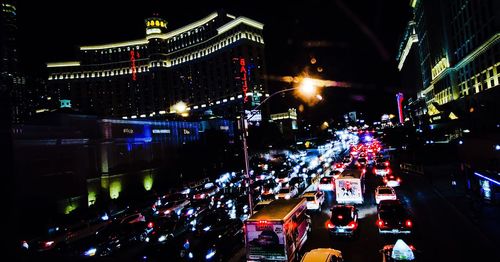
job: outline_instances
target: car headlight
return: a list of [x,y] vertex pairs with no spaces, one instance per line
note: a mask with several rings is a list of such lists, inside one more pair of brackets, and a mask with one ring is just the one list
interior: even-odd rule
[[216,250],[214,249],[209,249],[205,257],[207,261],[208,260],[211,259],[216,254]]
[[159,237],[158,240],[160,242],[162,242],[166,240],[166,236],[164,235],[163,235]]
[[96,248],[92,248],[94,247],[90,248],[86,251],[84,253],[85,256],[94,256],[96,253]]

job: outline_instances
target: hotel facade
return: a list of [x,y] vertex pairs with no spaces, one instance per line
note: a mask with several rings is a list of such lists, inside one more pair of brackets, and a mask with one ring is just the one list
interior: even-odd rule
[[265,72],[263,24],[242,16],[237,17],[220,12],[214,12],[199,20],[180,28],[171,31],[167,31],[167,21],[157,16],[145,19],[145,38],[131,41],[79,47],[78,60],[74,61],[48,63],[48,96],[51,102],[39,112],[60,107],[70,107],[83,113],[117,117],[127,119],[156,117],[174,112],[172,106],[181,101],[187,104],[187,111],[209,113],[227,116],[233,115],[240,110],[244,100],[249,107],[257,104],[267,94],[267,87],[264,77]]
[[[486,129],[494,128],[496,124],[493,118],[499,109],[498,105],[500,73],[500,2],[492,0],[477,1],[459,0],[433,1],[427,0],[410,0],[412,16],[402,37],[398,57],[398,68],[401,72],[405,88],[417,87],[416,97],[409,103],[417,117],[425,118],[426,121],[412,121],[420,125],[426,122],[434,132],[440,129],[444,130],[451,138],[461,134],[459,129],[481,128]],[[480,127],[470,120],[483,123]],[[404,70],[412,72],[407,74]]]

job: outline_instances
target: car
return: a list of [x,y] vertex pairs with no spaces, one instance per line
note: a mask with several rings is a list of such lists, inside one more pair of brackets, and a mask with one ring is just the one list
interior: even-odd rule
[[146,220],[144,215],[140,213],[135,213],[127,215],[126,215],[120,218],[116,219],[118,223],[123,224],[132,224],[140,222],[145,222]]
[[411,234],[414,225],[412,219],[410,215],[399,200],[381,200],[377,207],[377,226],[380,234]]
[[324,201],[325,197],[323,192],[319,191],[309,191],[302,194],[302,197],[306,198],[307,202],[307,209],[310,210],[314,210],[321,211],[322,205]]
[[351,164],[352,160],[353,159],[349,156],[345,156],[342,161],[343,164],[347,166],[347,165]]
[[186,199],[182,199],[184,200],[172,201],[168,202],[163,205],[159,207],[158,206],[154,209],[156,209],[155,214],[163,216],[169,216],[175,213],[178,215],[180,214],[181,210],[190,204],[190,200]]
[[378,176],[385,176],[392,173],[392,172],[391,168],[383,163],[377,163],[372,170],[373,174],[374,174]]
[[297,188],[301,190],[305,189],[307,185],[306,180],[302,177],[294,177],[290,179],[289,184],[292,185]]
[[280,190],[278,194],[278,199],[290,199],[294,197],[298,194],[298,190],[297,188],[293,186],[288,186],[290,187],[285,187]]
[[334,191],[334,189],[335,179],[331,176],[325,176],[320,179],[319,185],[319,189],[323,191]]
[[344,236],[348,236],[352,237],[356,235],[358,231],[358,211],[356,207],[352,205],[334,205],[331,210],[331,214],[330,218],[327,222],[327,228],[332,236],[342,235]]
[[151,229],[149,236],[145,240],[146,242],[153,243],[162,243],[169,242],[176,237],[177,237],[187,231],[188,227],[186,221],[187,220],[180,220],[176,218],[172,217],[153,217],[149,222],[148,220],[147,228]]
[[359,157],[356,162],[357,163],[355,163],[358,168],[362,168],[366,167],[366,166],[368,163],[367,159],[364,157]]
[[343,260],[341,251],[335,249],[327,248],[318,248],[308,251],[310,252],[306,252],[302,258],[301,262],[342,262]]
[[376,204],[379,204],[381,200],[396,200],[397,198],[395,190],[391,187],[387,186],[378,186],[375,191],[375,198]]
[[121,221],[114,221],[103,229],[93,235],[89,235],[76,241],[67,244],[62,252],[64,255],[71,256],[81,257],[104,256],[108,256],[118,251],[138,243],[146,240],[151,230],[151,226],[145,222],[141,221],[133,223],[121,223]]
[[415,253],[416,249],[411,245],[407,245],[402,239],[398,239],[394,245],[386,245],[379,251],[382,255],[382,262],[390,262],[411,261],[417,261],[415,255]]
[[217,186],[213,183],[207,183],[202,187],[198,187],[195,191],[193,195],[193,200],[201,200],[206,199],[214,195],[218,192],[219,192],[219,187]]
[[400,177],[396,175],[391,173],[384,176],[383,181],[387,186],[394,187],[400,186],[401,180],[401,178]]
[[332,164],[332,170],[334,171],[339,170],[340,172],[344,171],[345,167],[345,164],[341,162],[337,163],[336,162],[333,166]]

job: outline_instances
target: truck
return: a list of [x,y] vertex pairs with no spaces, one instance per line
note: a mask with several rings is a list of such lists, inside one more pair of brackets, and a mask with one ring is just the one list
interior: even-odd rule
[[310,230],[310,217],[306,214],[307,206],[307,202],[305,198],[298,198],[296,199],[281,199],[275,200],[247,219],[244,225],[246,256],[246,261],[292,261],[298,258],[300,250],[306,241]]
[[335,181],[335,185],[336,199],[337,203],[342,204],[362,204],[364,200],[363,198],[363,194],[365,190],[365,185],[364,180],[365,170],[353,169],[348,169],[343,171]]

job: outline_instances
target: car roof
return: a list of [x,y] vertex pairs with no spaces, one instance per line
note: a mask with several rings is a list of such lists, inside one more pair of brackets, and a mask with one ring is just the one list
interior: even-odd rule
[[333,249],[327,248],[317,248],[319,249],[314,249],[306,253],[302,260],[304,262],[309,261],[313,262],[320,261],[327,261],[328,258],[332,255],[336,256],[337,257],[341,257],[341,251]]

